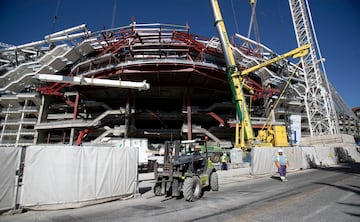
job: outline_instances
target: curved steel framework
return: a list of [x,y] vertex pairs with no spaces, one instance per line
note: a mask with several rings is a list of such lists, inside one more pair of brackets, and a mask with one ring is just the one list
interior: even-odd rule
[[[25,146],[37,143],[71,143],[84,139],[89,142],[97,143],[109,137],[127,137],[148,138],[150,143],[161,143],[165,140],[184,139],[206,135],[217,144],[235,141],[234,129],[236,121],[236,113],[226,72],[226,66],[218,38],[206,38],[190,33],[188,27],[165,24],[138,24],[134,22],[127,26],[91,33],[84,24],[49,35],[40,41],[18,46],[0,45],[0,102],[1,108],[0,145],[5,146]],[[244,91],[247,102],[250,106],[251,122],[255,128],[262,128],[267,116],[273,114],[273,124],[289,125],[291,114],[301,116],[303,136],[309,135],[308,116],[303,102],[308,88],[303,70],[292,63],[284,60],[250,73],[244,81],[254,92]],[[241,69],[249,68],[277,56],[272,50],[237,33],[231,46],[236,64]],[[279,98],[280,93],[288,81],[290,84],[283,97]],[[62,80],[54,83],[41,80],[45,78]],[[272,114],[272,107],[280,98],[280,104]],[[136,83],[146,83],[146,87],[135,88]],[[130,84],[123,88],[121,82]]]

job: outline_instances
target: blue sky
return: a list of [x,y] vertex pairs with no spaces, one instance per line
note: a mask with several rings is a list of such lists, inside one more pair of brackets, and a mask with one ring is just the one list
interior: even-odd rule
[[[47,34],[84,23],[88,25],[89,30],[96,31],[111,27],[113,19],[113,12],[114,0],[93,1],[89,0],[61,0],[58,8],[58,0],[0,0],[0,42],[11,44],[15,45],[43,39]],[[359,87],[360,81],[360,72],[357,66],[360,61],[360,0],[309,0],[316,31],[323,57],[326,59],[325,68],[330,81],[348,105],[352,108],[360,105]],[[191,32],[203,36],[209,37],[217,35],[213,23],[213,18],[208,0],[117,0],[114,27],[129,25],[133,16],[137,23],[166,23],[184,25],[188,22]],[[261,42],[280,54],[291,50],[297,47],[290,11],[287,0],[258,0],[257,7],[257,17]],[[240,34],[247,35],[251,12],[248,0],[232,0],[234,8],[232,8],[231,0],[219,0],[221,9],[229,35],[233,35],[237,31],[233,10],[235,10],[236,20]],[[52,21],[57,10],[57,18],[55,28]]]

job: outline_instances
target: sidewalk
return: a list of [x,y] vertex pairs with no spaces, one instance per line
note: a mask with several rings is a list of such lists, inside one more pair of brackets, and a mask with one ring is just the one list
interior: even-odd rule
[[232,183],[238,182],[255,178],[254,176],[250,175],[250,167],[249,166],[245,167],[237,168],[225,170],[218,170],[217,172],[219,181],[219,185],[231,184]]

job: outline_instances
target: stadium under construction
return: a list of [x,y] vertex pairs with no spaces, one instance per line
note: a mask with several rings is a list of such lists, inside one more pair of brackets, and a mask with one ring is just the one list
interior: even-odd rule
[[[147,138],[150,144],[159,144],[166,140],[189,139],[206,136],[212,141],[226,147],[234,147],[235,127],[238,121],[227,74],[227,68],[219,38],[198,36],[187,26],[164,24],[138,24],[134,21],[128,26],[92,32],[85,25],[81,25],[51,34],[36,42],[15,46],[1,44],[0,55],[0,103],[1,107],[0,146],[19,147],[37,144],[62,144],[101,143],[110,137],[131,138]],[[244,88],[246,101],[255,133],[264,126],[275,125],[285,126],[290,144],[297,145],[304,138],[315,136],[338,134],[348,134],[359,138],[359,120],[328,81],[323,66],[321,55],[317,51],[315,31],[311,27],[311,21],[297,1],[289,1],[292,12],[294,27],[299,46],[306,44],[310,44],[310,53],[297,63],[284,59],[252,72],[244,78]],[[279,56],[275,51],[243,35],[235,34],[231,41],[231,47],[237,66],[242,71]]]

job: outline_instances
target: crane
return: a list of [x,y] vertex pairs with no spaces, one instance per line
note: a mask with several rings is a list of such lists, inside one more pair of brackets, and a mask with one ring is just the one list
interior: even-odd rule
[[[298,48],[260,64],[249,68],[242,71],[236,65],[234,57],[232,53],[232,47],[229,41],[227,33],[218,2],[217,0],[210,0],[210,4],[213,12],[213,16],[215,21],[215,25],[218,33],[225,61],[227,68],[227,74],[230,84],[231,89],[237,112],[237,116],[241,124],[241,133],[240,144],[239,141],[239,123],[236,124],[235,141],[235,147],[238,147],[244,149],[248,146],[252,146],[255,145],[256,139],[251,122],[251,120],[245,98],[245,95],[243,91],[244,84],[243,83],[244,77],[250,73],[281,60],[291,56],[294,58],[302,57],[308,54],[309,49],[310,45],[304,45]],[[245,144],[245,140],[247,140],[249,144]]]
[[321,54],[311,14],[308,0],[289,0],[289,4],[294,28],[298,45],[309,44],[310,46],[310,54],[301,59],[302,64],[305,74],[305,80],[307,87],[305,98],[305,105],[309,123],[310,135],[312,136],[336,134],[340,132],[339,122],[332,95],[324,64],[324,60]]

